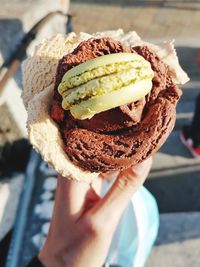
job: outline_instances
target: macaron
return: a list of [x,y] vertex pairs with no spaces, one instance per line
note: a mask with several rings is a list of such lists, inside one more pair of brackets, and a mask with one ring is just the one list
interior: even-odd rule
[[129,103],[134,102],[142,98],[150,92],[152,88],[152,80],[154,76],[154,73],[149,62],[145,60],[142,56],[132,53],[116,53],[98,57],[87,61],[67,71],[63,77],[61,82],[58,87],[58,91],[61,95],[63,99],[62,104],[63,109],[69,110],[74,118],[81,120],[92,118],[95,114]]

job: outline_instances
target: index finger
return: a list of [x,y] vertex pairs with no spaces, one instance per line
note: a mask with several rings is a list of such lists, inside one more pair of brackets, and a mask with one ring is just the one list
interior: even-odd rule
[[84,182],[79,182],[72,180],[70,180],[64,177],[60,176],[58,176],[57,188],[56,192],[55,203],[55,212],[59,211],[57,212],[60,214],[64,214],[68,221],[75,221],[81,216],[84,211],[86,204],[87,206],[87,201],[92,198],[92,193],[96,196],[98,195],[101,190],[101,186],[102,180],[98,179],[94,180],[92,184],[91,184]]
[[58,180],[56,193],[55,200],[55,211],[58,211],[58,213],[64,215],[67,220],[76,220],[80,215],[82,211],[85,201],[86,195],[90,188],[90,184],[83,182],[79,182],[73,181],[61,176],[58,176]]

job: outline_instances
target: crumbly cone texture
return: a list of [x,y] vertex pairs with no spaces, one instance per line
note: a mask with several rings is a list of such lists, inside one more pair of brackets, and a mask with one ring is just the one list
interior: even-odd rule
[[[183,84],[189,79],[179,65],[174,48],[172,43],[167,43],[157,46],[143,42],[135,32],[130,32],[125,35],[121,29],[117,31],[113,31],[93,34],[93,36],[83,33],[76,35],[74,33],[70,34],[65,38],[59,35],[49,40],[44,41],[41,45],[37,47],[33,55],[26,60],[23,65],[23,79],[25,89],[22,96],[28,112],[28,117],[27,126],[30,140],[36,150],[41,153],[45,161],[52,165],[60,174],[74,180],[83,181],[92,181],[99,173],[86,171],[72,162],[64,151],[64,145],[57,126],[49,116],[50,105],[52,100],[58,61],[65,55],[73,51],[81,41],[87,40],[92,37],[98,38],[103,36],[110,37],[121,42],[123,45],[131,47],[139,45],[146,45],[155,51],[157,54],[169,67],[169,73],[172,77],[175,83]],[[156,119],[156,113],[161,112],[164,118],[160,123],[155,130],[158,131],[160,127],[165,128],[163,125],[167,126],[168,133],[173,127],[175,118],[174,113],[174,104],[171,98],[173,91],[167,96],[167,90],[160,95],[153,108],[155,110],[154,115]],[[165,132],[152,144],[155,151],[158,143],[163,143],[166,138]],[[149,118],[147,114],[143,122],[150,129],[154,118]],[[158,106],[161,101],[164,106],[167,101],[167,109],[159,110]],[[144,134],[143,139],[150,138],[147,130]],[[150,155],[146,154],[140,159],[142,160]],[[173,116],[167,116],[170,111]],[[175,87],[173,92],[177,91]],[[112,165],[111,169],[115,168]],[[171,85],[169,80],[168,84]]]

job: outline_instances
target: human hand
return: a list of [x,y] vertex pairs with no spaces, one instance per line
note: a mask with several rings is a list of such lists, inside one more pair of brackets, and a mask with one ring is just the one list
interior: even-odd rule
[[71,181],[63,177],[59,176],[55,200],[55,205],[50,228],[45,244],[38,257],[45,267],[101,267],[105,261],[114,232],[122,214],[132,196],[144,182],[148,175],[152,164],[151,158],[138,165],[120,172],[111,188],[103,198],[100,198],[97,192],[100,190],[102,179],[99,179],[99,183],[89,184]]

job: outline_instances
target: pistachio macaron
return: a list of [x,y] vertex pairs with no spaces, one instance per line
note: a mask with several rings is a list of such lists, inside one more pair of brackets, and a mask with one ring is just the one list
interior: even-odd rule
[[132,53],[116,53],[98,57],[87,61],[67,71],[63,77],[61,82],[58,87],[58,91],[61,95],[63,99],[62,104],[63,109],[70,110],[73,117],[80,120],[89,119],[98,113],[132,102],[134,102],[142,98],[150,92],[152,87],[152,80],[154,76],[154,73],[149,62],[145,60],[142,56]]

